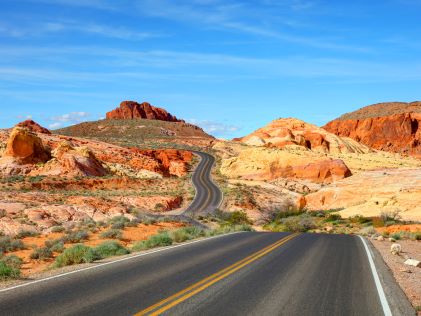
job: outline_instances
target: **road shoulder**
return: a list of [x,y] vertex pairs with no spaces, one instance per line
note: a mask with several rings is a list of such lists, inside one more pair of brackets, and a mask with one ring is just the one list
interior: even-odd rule
[[416,315],[415,311],[404,292],[398,284],[394,277],[392,272],[383,259],[383,258],[377,249],[375,248],[370,240],[366,239],[369,250],[371,252],[379,277],[382,286],[389,304],[391,311],[393,315],[400,315],[405,316]]

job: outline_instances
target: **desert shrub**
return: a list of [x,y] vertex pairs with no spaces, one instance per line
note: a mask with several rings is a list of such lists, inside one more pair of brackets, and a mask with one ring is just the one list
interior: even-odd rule
[[224,212],[220,211],[216,214],[223,222],[223,224],[228,225],[234,226],[235,225],[248,224],[252,224],[251,220],[250,220],[247,215],[244,211]]
[[51,245],[50,249],[52,252],[56,252],[60,253],[64,251],[64,243],[61,241],[59,241]]
[[[121,216],[116,216],[112,218],[108,221],[111,226],[117,226],[115,227],[116,229],[120,229],[124,228],[127,223],[131,221],[130,220],[124,216],[119,215]],[[118,226],[120,227],[117,227]]]
[[340,214],[332,213],[330,213],[325,220],[325,222],[332,222],[337,221],[342,219]]
[[0,278],[1,280],[5,280],[14,278],[18,278],[20,275],[20,270],[16,268],[14,268],[8,265],[3,261],[0,261]]
[[379,217],[384,221],[382,222],[395,221],[399,221],[401,218],[401,214],[400,216],[401,210],[397,209],[396,210],[390,211],[383,211],[381,212]]
[[368,227],[364,227],[360,229],[359,234],[364,235],[362,236],[372,235],[376,233],[376,230],[372,227],[374,226],[366,226]]
[[421,233],[415,233],[414,238],[416,240],[421,240]]
[[383,227],[385,226],[385,222],[382,217],[373,217],[372,219],[372,223],[373,227]]
[[193,226],[189,226],[191,227],[186,227],[172,231],[170,232],[170,236],[173,240],[175,242],[182,242],[204,236],[205,234],[204,230],[201,229]]
[[38,247],[33,250],[34,251],[30,254],[30,258],[33,259],[39,259],[43,260],[44,259],[51,258],[53,255],[51,249],[46,247]]
[[275,216],[274,221],[275,221],[279,222],[281,219],[293,216],[297,216],[302,214],[306,211],[303,210],[293,209],[287,209],[289,210],[281,211],[277,212]]
[[110,229],[101,233],[100,236],[102,238],[118,239],[122,239],[123,237],[122,231],[118,229]]
[[95,250],[90,247],[80,244],[78,244],[70,248],[64,250],[62,254],[57,257],[54,264],[55,267],[61,267],[75,264],[84,263],[89,263],[94,261],[100,259],[100,257],[95,251]]
[[169,234],[165,232],[166,233],[161,233],[150,237],[146,240],[135,243],[132,250],[136,251],[148,249],[163,246],[167,246],[172,245],[173,241]]
[[106,241],[95,247],[95,252],[102,258],[107,258],[105,257],[124,255],[130,253],[128,249],[127,249],[119,243],[115,241]]
[[0,252],[3,253],[9,251],[14,251],[16,250],[25,249],[25,245],[24,244],[21,240],[17,239],[12,239],[8,236],[2,236],[4,237],[0,237]]
[[62,232],[66,229],[62,226],[54,226],[51,228],[51,232],[57,233]]
[[38,232],[34,231],[26,230],[22,230],[24,231],[20,231],[15,237],[19,239],[21,239],[27,237],[33,237],[41,235]]
[[117,222],[111,225],[111,229],[123,229],[125,228],[127,224],[122,222]]
[[286,218],[281,220],[281,225],[283,225],[285,231],[294,232],[305,232],[316,227],[314,220],[311,216],[306,215],[304,216],[295,216]]
[[23,260],[19,257],[15,255],[7,255],[9,256],[4,256],[0,261],[4,262],[6,265],[12,268],[16,269],[20,269],[21,265],[23,264]]
[[125,225],[128,227],[137,227],[139,223],[140,225],[141,221],[141,220],[136,218],[134,219],[133,219]]
[[81,242],[89,239],[89,235],[87,231],[82,230],[78,230],[80,231],[69,232],[64,236],[64,240],[65,242],[74,243],[79,243]]
[[356,223],[363,224],[371,222],[371,219],[369,218],[367,218],[361,215],[356,215],[349,218],[349,219],[352,223]]
[[147,219],[142,222],[146,225],[152,225],[157,223],[158,222],[154,219]]
[[395,233],[391,235],[391,239],[392,238],[396,240],[400,240],[402,238],[400,233]]

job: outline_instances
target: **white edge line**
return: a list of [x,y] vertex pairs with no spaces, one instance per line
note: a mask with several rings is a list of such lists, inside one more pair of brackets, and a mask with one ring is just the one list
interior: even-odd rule
[[370,263],[371,271],[373,275],[375,283],[378,293],[379,297],[383,310],[385,316],[392,316],[392,313],[389,305],[387,300],[377,272],[373,259],[371,252],[369,250],[366,240],[361,236],[359,236],[363,244],[366,251],[369,262]]
[[69,275],[89,270],[94,269],[113,264],[134,259],[140,257],[160,252],[176,248],[185,246],[196,243],[205,241],[230,235],[239,233],[243,233],[243,230],[238,232],[234,232],[206,238],[192,241],[186,243],[182,243],[177,245],[161,248],[154,250],[123,258],[103,263],[99,263],[93,266],[88,267],[68,272],[41,279],[33,281],[28,282],[14,286],[3,289],[0,290],[0,293],[5,292],[35,284],[47,281]]

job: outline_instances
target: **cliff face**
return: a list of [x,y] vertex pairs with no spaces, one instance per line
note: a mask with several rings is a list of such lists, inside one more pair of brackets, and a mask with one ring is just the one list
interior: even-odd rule
[[411,103],[382,103],[363,108],[355,112],[347,114],[326,124],[323,128],[332,133],[342,137],[349,137],[355,140],[375,149],[405,154],[414,156],[421,157],[421,102],[415,102]]
[[164,109],[153,106],[146,102],[139,103],[132,101],[122,101],[119,107],[114,110],[107,113],[106,116],[107,119],[138,119],[136,118],[146,119],[166,121],[173,122],[184,122],[183,120],[179,120],[174,116],[169,113]]

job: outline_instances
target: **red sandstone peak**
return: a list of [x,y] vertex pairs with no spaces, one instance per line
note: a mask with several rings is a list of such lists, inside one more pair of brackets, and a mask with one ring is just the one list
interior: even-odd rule
[[144,119],[157,120],[173,122],[184,122],[183,120],[179,120],[174,116],[169,113],[164,109],[152,106],[152,105],[146,102],[140,103],[133,101],[122,101],[119,107],[114,110],[107,113],[106,116],[107,119],[138,119],[136,118]]
[[360,109],[354,112],[346,114],[326,124],[323,128],[332,133],[342,137],[350,137],[366,145],[375,149],[412,155],[421,158],[421,103],[420,101],[410,103],[396,102],[374,104]]
[[32,120],[26,120],[24,121],[19,123],[15,126],[26,128],[31,131],[33,132],[47,134],[51,134],[51,133],[48,129],[43,127],[34,121]]

